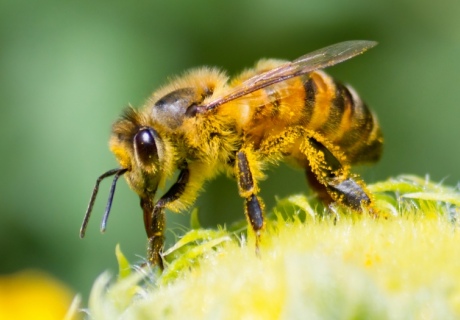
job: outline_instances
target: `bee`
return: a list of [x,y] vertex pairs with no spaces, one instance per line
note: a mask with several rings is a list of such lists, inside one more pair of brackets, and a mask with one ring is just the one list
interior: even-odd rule
[[[84,236],[101,180],[114,175],[101,228],[105,230],[118,178],[123,174],[129,186],[139,195],[148,242],[148,262],[163,268],[162,254],[165,230],[165,208],[175,212],[186,210],[192,205],[205,182],[223,172],[236,179],[239,194],[244,201],[244,211],[249,224],[255,232],[257,249],[264,226],[264,204],[259,195],[259,183],[264,177],[263,171],[266,165],[286,161],[305,170],[308,182],[321,200],[327,205],[337,203],[358,212],[373,212],[373,200],[359,176],[350,172],[350,165],[377,161],[381,155],[383,139],[377,119],[351,87],[337,82],[320,70],[356,56],[375,46],[377,42],[360,40],[341,42],[307,54],[291,62],[264,59],[231,80],[220,70],[213,68],[201,68],[189,71],[153,93],[141,109],[128,108],[113,125],[109,145],[121,167],[106,172],[97,179],[79,235]],[[157,189],[163,187],[168,179],[172,179],[178,171],[177,179],[166,193],[155,200]]]

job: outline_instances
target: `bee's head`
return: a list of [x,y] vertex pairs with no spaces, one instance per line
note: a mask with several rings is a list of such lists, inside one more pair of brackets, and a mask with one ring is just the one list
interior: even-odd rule
[[143,114],[131,108],[126,111],[121,119],[114,123],[112,130],[112,135],[110,141],[110,148],[116,157],[121,167],[126,169],[125,177],[130,186],[141,198],[145,197],[149,197],[153,198],[160,182],[165,179],[163,167],[169,167],[164,163],[166,159],[164,142],[159,135],[156,129],[147,123],[147,119],[143,119]]
[[171,151],[168,152],[165,142],[154,128],[150,125],[148,119],[141,113],[129,107],[117,122],[115,122],[112,128],[112,133],[109,145],[111,150],[117,158],[121,168],[111,170],[100,176],[96,183],[80,233],[83,238],[86,226],[96,197],[100,182],[106,177],[114,175],[114,178],[101,228],[104,232],[115,189],[116,181],[120,175],[124,175],[129,185],[139,196],[141,200],[141,205],[144,211],[144,216],[150,215],[153,207],[153,202],[156,191],[159,185],[163,183],[170,172],[173,171]]

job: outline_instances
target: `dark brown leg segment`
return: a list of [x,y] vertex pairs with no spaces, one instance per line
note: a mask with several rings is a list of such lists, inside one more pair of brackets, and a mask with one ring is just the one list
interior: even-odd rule
[[256,194],[257,189],[253,177],[247,155],[245,151],[239,151],[236,156],[237,174],[237,180],[240,194],[245,200],[245,212],[253,230],[256,235],[256,246],[257,248],[260,236],[260,230],[264,227],[263,208],[263,204]]
[[151,265],[158,265],[162,270],[164,267],[161,255],[164,245],[165,219],[165,208],[167,204],[179,198],[183,194],[189,179],[189,169],[183,169],[180,173],[176,183],[159,199],[155,205],[153,205],[153,197],[141,198],[141,204],[144,214],[144,222],[146,231],[148,238],[148,260]]
[[158,209],[153,204],[153,198],[146,199],[141,198],[141,206],[143,210],[144,214],[144,222],[147,235],[148,239],[148,244],[147,257],[149,264],[153,266],[158,265],[162,269],[164,268],[163,263],[161,256],[161,252],[163,248],[164,244],[165,217],[164,210]]

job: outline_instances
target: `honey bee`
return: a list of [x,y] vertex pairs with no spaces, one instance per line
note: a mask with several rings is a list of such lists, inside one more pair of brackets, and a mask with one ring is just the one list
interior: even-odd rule
[[[377,119],[352,88],[335,81],[321,70],[360,54],[377,44],[372,41],[346,41],[317,50],[290,62],[278,60],[263,60],[231,80],[220,70],[213,68],[199,68],[188,72],[156,91],[139,111],[129,107],[113,126],[109,146],[121,167],[107,171],[97,179],[80,232],[83,238],[101,180],[114,175],[101,229],[105,230],[118,177],[124,175],[129,186],[139,195],[148,242],[148,262],[163,268],[162,253],[165,229],[165,209],[177,212],[190,208],[205,182],[223,172],[236,179],[239,193],[244,200],[244,211],[248,221],[255,233],[257,248],[264,225],[264,205],[259,195],[259,181],[264,178],[263,171],[267,165],[286,161],[305,170],[308,182],[326,205],[337,203],[358,212],[365,211],[372,212],[373,200],[365,185],[356,174],[350,173],[350,166],[357,163],[378,161],[381,153],[383,140]],[[164,195],[155,200],[156,191],[178,172],[177,180]]]

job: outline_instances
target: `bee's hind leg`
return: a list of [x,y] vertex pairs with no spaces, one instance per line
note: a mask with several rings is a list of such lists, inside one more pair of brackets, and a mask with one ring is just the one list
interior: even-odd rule
[[319,182],[319,181],[315,173],[314,173],[309,165],[308,164],[305,170],[306,177],[309,185],[314,191],[316,194],[317,198],[321,200],[321,202],[325,205],[329,205],[334,202],[325,185]]
[[365,188],[364,184],[355,177],[351,176],[348,166],[342,164],[343,160],[339,160],[342,156],[333,154],[330,150],[332,146],[329,148],[324,145],[328,143],[323,143],[312,137],[309,137],[303,150],[309,162],[306,172],[308,182],[317,193],[319,197],[327,206],[334,202],[344,205],[355,211],[361,212],[363,207],[370,208],[372,201]]

